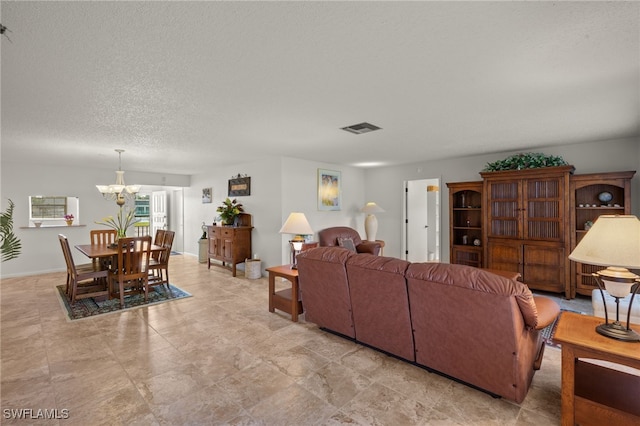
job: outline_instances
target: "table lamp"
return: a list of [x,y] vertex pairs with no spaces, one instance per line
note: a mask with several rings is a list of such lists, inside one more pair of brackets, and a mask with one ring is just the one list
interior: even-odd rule
[[366,237],[368,241],[376,241],[376,235],[378,227],[378,223],[374,213],[384,212],[385,211],[374,202],[368,202],[365,206],[361,208],[361,212],[363,212],[367,214],[365,221],[365,229]]
[[[602,335],[624,341],[640,341],[640,335],[630,328],[631,307],[640,285],[634,285],[640,277],[626,268],[640,269],[640,220],[634,215],[601,215],[594,223],[569,256],[569,259],[582,263],[608,267],[593,274],[600,290],[605,310],[605,323],[597,326],[596,331]],[[632,293],[628,309],[626,326],[619,321],[619,300],[625,297]],[[605,290],[616,299],[616,320],[610,323],[604,291]]]
[[303,244],[305,240],[304,235],[314,234],[304,214],[299,212],[292,212],[287,219],[278,233],[285,234],[291,234],[295,235],[292,240],[289,241],[292,253],[292,269],[297,269],[297,265],[296,256],[302,249]]

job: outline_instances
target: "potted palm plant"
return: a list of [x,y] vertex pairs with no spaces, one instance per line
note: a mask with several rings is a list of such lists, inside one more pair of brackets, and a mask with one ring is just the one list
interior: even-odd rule
[[234,225],[236,217],[240,214],[244,212],[243,204],[238,203],[236,199],[231,200],[230,198],[226,198],[221,205],[216,210],[220,217],[224,225],[230,226]]
[[21,242],[15,235],[13,231],[13,218],[14,204],[10,198],[9,200],[9,204],[7,211],[0,213],[0,246],[2,253],[2,262],[14,259],[20,255],[21,249]]

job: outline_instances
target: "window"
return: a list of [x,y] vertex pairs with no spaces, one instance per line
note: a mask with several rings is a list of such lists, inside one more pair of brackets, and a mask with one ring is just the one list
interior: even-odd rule
[[59,196],[29,196],[29,203],[30,208],[29,215],[29,221],[55,221],[64,220],[65,215],[69,214],[73,214],[76,221],[79,220],[79,201],[78,197]]

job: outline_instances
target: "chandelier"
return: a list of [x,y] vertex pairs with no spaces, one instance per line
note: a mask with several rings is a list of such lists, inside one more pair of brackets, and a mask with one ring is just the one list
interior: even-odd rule
[[116,183],[109,185],[96,185],[97,189],[102,193],[103,197],[108,200],[115,200],[117,204],[121,207],[126,203],[127,199],[131,199],[140,189],[140,185],[126,185],[124,181],[124,171],[122,171],[121,162],[121,156],[124,151],[123,149],[115,149],[119,156],[119,166],[116,172]]

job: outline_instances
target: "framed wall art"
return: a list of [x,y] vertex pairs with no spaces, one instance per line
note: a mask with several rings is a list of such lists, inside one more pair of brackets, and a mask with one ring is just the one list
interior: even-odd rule
[[232,177],[228,182],[228,197],[241,196],[249,196],[251,188],[251,178],[246,176],[242,178],[240,174],[236,177]]
[[318,169],[318,210],[325,211],[334,211],[341,210],[341,172],[322,169]]
[[208,203],[212,203],[212,188],[204,188],[202,191],[202,203],[204,204]]

